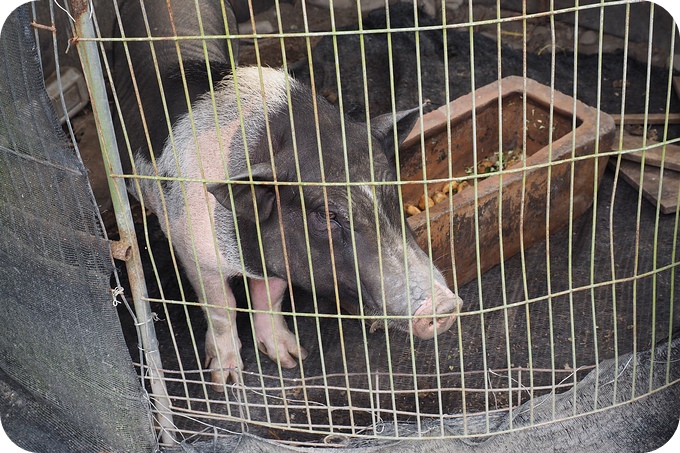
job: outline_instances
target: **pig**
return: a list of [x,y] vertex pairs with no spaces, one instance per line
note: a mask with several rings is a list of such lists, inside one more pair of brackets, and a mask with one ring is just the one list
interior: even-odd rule
[[[153,73],[144,76],[145,90],[126,89],[132,71],[153,70],[148,43],[129,43],[130,65],[120,43],[114,49],[114,87],[119,92],[122,120],[118,126],[120,141],[127,136],[132,161],[127,165],[139,175],[163,178],[161,183],[151,178],[130,179],[129,190],[157,215],[209,320],[205,346],[206,361],[217,389],[229,381],[238,382],[243,366],[240,341],[236,326],[236,301],[228,280],[237,276],[247,276],[257,348],[285,368],[295,368],[308,354],[287,325],[280,311],[289,284],[347,303],[362,304],[365,315],[392,316],[387,325],[428,340],[450,328],[463,302],[451,290],[404,222],[396,185],[382,183],[397,180],[395,147],[404,139],[419,116],[419,108],[371,118],[369,125],[344,118],[338,109],[281,70],[262,67],[232,67],[225,55],[213,55],[210,66],[200,59],[183,59],[184,78],[178,76],[178,62],[159,62],[167,104],[161,106],[158,80]],[[146,117],[148,140],[137,122]],[[135,35],[133,26],[123,20],[128,36]],[[184,54],[193,57],[189,43],[184,43]],[[154,23],[156,34],[163,27]],[[211,90],[208,74],[215,82]]]

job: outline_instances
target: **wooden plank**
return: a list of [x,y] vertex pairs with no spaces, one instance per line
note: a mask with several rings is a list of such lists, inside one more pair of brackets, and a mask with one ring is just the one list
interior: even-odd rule
[[[642,114],[624,114],[625,124],[644,124],[646,117],[647,119],[647,124],[652,125],[656,125],[665,124],[667,119],[669,124],[680,124],[680,114],[676,113],[655,113],[646,115]],[[617,125],[621,124],[621,114],[611,114],[610,116],[612,117]]]
[[[660,206],[660,211],[664,214],[672,214],[676,212],[677,208],[678,192],[680,189],[680,172],[669,170],[664,170],[662,178],[660,178],[660,171],[658,167],[645,165],[643,177],[642,191],[643,197],[656,206]],[[635,162],[627,161],[622,161],[620,167],[620,174],[627,183],[639,190],[640,188],[640,164]],[[608,165],[612,170],[616,171],[616,160],[610,159]],[[662,182],[662,190],[660,200],[659,197],[659,186]]]
[[[661,143],[648,139],[646,142],[647,149],[645,155],[645,164],[660,167],[662,163],[662,159],[663,147]],[[666,144],[666,153],[663,167],[671,170],[680,171],[680,146],[672,144]],[[643,138],[639,136],[635,136],[624,132],[623,139],[623,145],[620,149],[623,150],[638,149],[643,147]],[[623,159],[636,162],[641,162],[642,158],[642,151],[621,154]],[[615,138],[613,149],[619,149],[619,140]]]

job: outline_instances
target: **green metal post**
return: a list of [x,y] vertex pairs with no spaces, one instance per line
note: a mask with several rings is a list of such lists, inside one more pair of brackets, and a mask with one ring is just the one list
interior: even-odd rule
[[144,275],[124,179],[111,177],[123,173],[104,81],[103,73],[96,42],[91,40],[78,41],[78,38],[92,39],[96,36],[91,18],[88,0],[69,0],[70,8],[75,22],[76,44],[91,100],[91,104],[97,128],[110,191],[120,236],[120,242],[130,248],[132,253],[126,264],[137,320],[140,329],[142,346],[148,372],[147,376],[152,390],[153,405],[158,413],[157,420],[161,428],[161,438],[164,443],[174,443],[171,404],[163,379],[162,364],[155,332],[153,314],[150,308]]

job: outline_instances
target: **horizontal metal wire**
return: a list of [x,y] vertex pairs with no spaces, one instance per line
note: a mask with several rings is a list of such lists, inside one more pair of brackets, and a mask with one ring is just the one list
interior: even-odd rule
[[[662,272],[675,269],[680,267],[680,263],[676,262],[666,265],[657,267],[650,271],[639,273],[630,277],[622,277],[572,288],[567,290],[552,292],[548,294],[535,297],[529,297],[521,301],[509,303],[494,307],[488,307],[478,310],[467,310],[459,314],[459,317],[472,316],[531,305],[536,303],[549,301],[555,298],[571,295],[583,291],[609,287],[619,284],[633,282],[654,276]],[[372,320],[376,319],[402,319],[423,318],[428,319],[433,316],[395,315],[366,314],[358,315],[347,313],[335,314],[294,312],[295,316],[319,318],[364,319]],[[176,304],[184,306],[207,307],[212,305],[184,300],[175,300],[167,298],[157,298],[147,297],[143,299],[150,302]],[[288,311],[256,310],[257,309],[235,307],[228,310],[246,313],[278,314],[289,315],[294,313]],[[225,308],[222,306],[213,306],[217,308]]]
[[646,0],[613,0],[603,4],[587,4],[541,12],[529,13],[519,16],[478,20],[472,20],[461,23],[441,25],[421,25],[410,27],[375,29],[342,30],[336,29],[329,31],[307,31],[303,32],[287,31],[283,33],[257,33],[218,35],[188,35],[160,37],[158,36],[137,38],[133,37],[120,38],[110,37],[83,38],[79,37],[75,38],[76,41],[129,42],[138,42],[200,40],[212,40],[227,39],[232,40],[254,38],[274,38],[279,39],[336,36],[350,36],[380,34],[388,32],[416,32],[459,29],[466,29],[470,27],[501,24],[505,23],[552,17],[556,15],[565,14],[620,5],[626,5],[637,1],[641,2]]
[[[366,186],[370,187],[391,186],[400,186],[420,184],[434,185],[454,181],[482,180],[488,178],[489,174],[473,174],[463,176],[453,176],[449,178],[414,179],[410,180],[381,181],[377,180],[369,181],[287,181],[278,180],[274,181],[228,179],[213,179],[182,177],[171,177],[159,175],[153,176],[134,174],[111,174],[113,178],[137,180],[171,181],[208,184],[213,183],[226,183],[239,185],[288,186],[345,187]],[[540,163],[514,168],[508,168],[492,174],[494,176],[521,173],[534,169],[546,169],[562,164],[566,164],[597,159],[601,157],[614,156],[633,153],[658,147],[660,145],[655,144],[644,147],[613,151],[600,152],[596,155],[575,156],[563,160]],[[680,138],[667,141],[667,144],[674,144],[680,142]]]

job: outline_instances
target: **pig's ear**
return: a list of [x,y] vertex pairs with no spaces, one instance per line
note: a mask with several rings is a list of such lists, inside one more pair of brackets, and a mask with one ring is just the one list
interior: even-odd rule
[[373,135],[383,142],[385,152],[391,160],[394,156],[395,149],[393,128],[395,115],[396,117],[397,134],[398,144],[401,144],[411,131],[416,122],[419,117],[420,106],[412,109],[397,112],[394,116],[391,112],[376,117],[371,119],[371,127]]
[[[211,194],[215,196],[216,200],[227,209],[232,211],[236,210],[238,217],[260,222],[266,220],[271,214],[273,210],[275,201],[275,193],[272,185],[256,184],[231,184],[231,189],[233,196],[233,206],[229,191],[229,184],[225,183],[213,183],[207,185],[207,189]],[[270,162],[251,165],[252,180],[256,182],[273,180],[273,175]],[[242,174],[234,176],[231,180],[242,181],[250,181],[250,177],[247,172]],[[255,219],[255,211],[253,205],[253,192],[250,187],[253,187],[257,208],[258,219]]]

